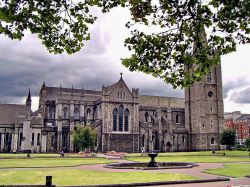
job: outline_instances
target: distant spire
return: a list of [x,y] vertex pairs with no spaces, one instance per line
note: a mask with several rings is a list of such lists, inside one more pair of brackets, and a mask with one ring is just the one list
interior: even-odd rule
[[32,100],[31,99],[30,87],[29,89],[28,96],[28,100]]
[[82,85],[81,94],[82,98],[84,96],[84,92],[83,83]]
[[62,87],[60,82],[60,86],[59,93],[62,94]]
[[30,89],[29,87],[28,95],[26,100],[26,104],[30,104],[31,102],[31,96]]
[[45,87],[45,80],[42,85],[42,87]]
[[72,83],[72,94],[71,92],[72,96],[74,92],[73,91],[74,88]]
[[121,76],[120,79],[122,79],[123,73],[121,71],[120,76]]
[[207,37],[204,24],[202,22],[201,24],[198,29],[199,29],[199,31],[197,37],[196,39],[195,37],[193,48],[193,53],[195,53],[197,48],[203,47],[207,47],[208,43],[207,45]]

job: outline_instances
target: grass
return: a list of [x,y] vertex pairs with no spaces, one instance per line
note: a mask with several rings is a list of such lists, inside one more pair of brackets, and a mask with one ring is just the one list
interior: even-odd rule
[[[20,153],[13,154],[9,153],[2,153],[1,155],[0,153],[0,158],[22,158],[27,157],[27,152],[26,154],[22,153],[18,154]],[[33,157],[40,157],[44,158],[55,157],[59,158],[60,156],[60,154],[50,153],[46,154],[36,153],[30,153],[30,156]],[[81,154],[71,154],[65,153],[65,157],[74,157],[78,158],[79,157],[83,157],[83,155]]]
[[197,177],[186,175],[181,174],[163,173],[136,172],[103,172],[97,171],[75,170],[25,170],[23,171],[18,170],[14,171],[0,171],[0,185],[13,185],[17,184],[22,185],[29,184],[38,185],[45,184],[45,176],[53,176],[53,184],[65,186],[63,185],[87,185],[108,184],[121,184],[132,183],[147,182],[166,181],[183,180],[187,180],[198,179]]
[[226,164],[223,168],[211,169],[205,171],[205,173],[207,173],[219,175],[233,177],[243,177],[247,175],[250,175],[250,163],[248,164]]
[[[156,158],[156,161],[159,162],[198,162],[209,163],[216,162],[220,163],[229,162],[250,162],[250,156],[249,158],[245,157],[236,157],[218,156],[187,156],[189,155],[183,156],[177,155],[174,155],[170,156],[161,156]],[[149,160],[150,159],[146,156],[142,157],[134,156],[136,157],[129,156],[131,157],[127,157],[127,160],[131,161],[144,162],[148,162]]]
[[[174,152],[160,153],[159,152],[158,157],[173,156],[210,156],[215,154],[212,154],[212,151],[201,151],[199,152]],[[250,151],[241,151],[235,150],[231,151],[225,150],[219,150],[221,151],[216,151],[216,153],[220,153],[221,154],[226,153],[226,156],[249,156]],[[128,154],[127,157],[137,157],[141,156],[141,153],[131,153],[133,154]]]
[[107,159],[103,158],[21,158],[19,159],[2,159],[0,162],[0,168],[4,168],[7,167],[11,168],[20,167],[46,167],[65,166],[73,166],[87,164],[98,164],[109,163],[111,162]]

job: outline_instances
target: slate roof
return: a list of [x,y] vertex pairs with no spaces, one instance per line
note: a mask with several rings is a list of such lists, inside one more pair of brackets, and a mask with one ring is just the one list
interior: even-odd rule
[[[56,96],[60,91],[66,93],[72,93],[72,88],[68,88],[52,87],[46,87],[48,86],[45,87],[46,91],[46,98],[50,100],[55,100],[56,98]],[[86,90],[78,89],[73,88],[73,93],[82,94],[82,90],[83,91],[83,95],[84,94],[101,95],[101,91],[90,90]]]
[[241,120],[250,119],[250,114],[245,114],[241,115],[238,119],[237,117],[236,122],[237,120]]
[[18,118],[22,117],[26,115],[26,112],[25,105],[9,104],[0,104],[0,124],[4,124],[8,125],[9,124],[14,124],[18,122]]

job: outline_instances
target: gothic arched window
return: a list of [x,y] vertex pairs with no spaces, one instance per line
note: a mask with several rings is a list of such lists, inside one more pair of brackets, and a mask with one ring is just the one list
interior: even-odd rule
[[19,145],[21,146],[23,135],[23,133],[21,131],[19,138]]
[[37,146],[40,146],[40,133],[38,133],[37,136]]
[[90,115],[91,111],[89,107],[87,110],[87,119],[91,118],[90,117]]
[[180,123],[179,120],[179,116],[180,115],[176,114],[176,123]]
[[183,135],[182,137],[182,141],[184,144],[185,140],[185,137]]
[[207,78],[206,76],[207,80],[207,82],[211,83],[212,81],[212,75],[211,71],[207,74]]
[[75,108],[74,111],[74,120],[79,120],[80,118],[80,112],[78,108]]
[[118,109],[119,113],[119,131],[123,131],[123,118],[124,108],[121,104],[119,107],[119,111]]
[[129,111],[127,108],[124,113],[124,121],[125,119],[124,124],[124,131],[128,131],[129,129]]
[[143,133],[142,137],[142,141],[141,146],[145,148],[144,145],[145,147],[145,135]]
[[55,117],[55,109],[52,105],[50,108],[49,106],[49,114],[48,115],[49,119],[54,119]]
[[118,111],[117,109],[114,109],[113,114],[113,131],[117,131],[117,120],[118,118],[117,119]]
[[148,118],[149,116],[147,111],[145,114],[145,122],[148,122]]
[[68,109],[69,108],[65,107],[63,109],[63,117],[64,119],[68,119],[69,115]]
[[211,144],[214,144],[214,137],[212,137],[211,140]]

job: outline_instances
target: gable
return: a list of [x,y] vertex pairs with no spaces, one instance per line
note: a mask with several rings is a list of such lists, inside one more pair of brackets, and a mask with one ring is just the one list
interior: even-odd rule
[[122,101],[132,101],[133,99],[132,94],[128,87],[122,78],[118,81],[118,82],[114,84],[109,87],[110,95],[110,100],[115,101],[121,102]]

